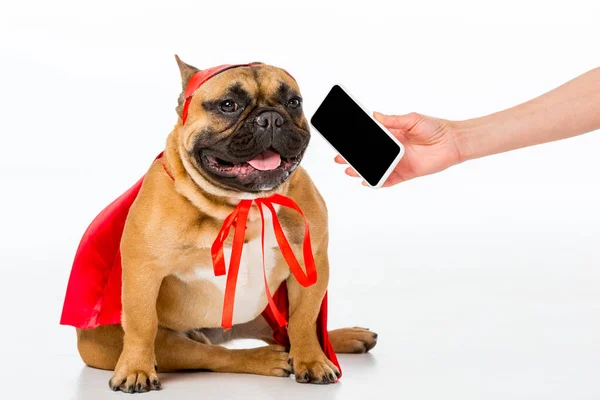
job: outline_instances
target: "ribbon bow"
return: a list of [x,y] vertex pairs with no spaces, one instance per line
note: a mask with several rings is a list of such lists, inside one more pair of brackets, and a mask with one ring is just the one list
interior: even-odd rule
[[[211,248],[212,258],[215,276],[221,276],[226,274],[226,270],[223,252],[224,243],[228,236],[232,227],[234,227],[234,235],[225,291],[222,318],[222,327],[229,330],[232,325],[236,286],[245,234],[248,215],[253,202],[258,206],[262,224],[261,235],[262,261],[265,290],[269,306],[277,322],[280,327],[287,325],[287,321],[277,308],[269,289],[264,260],[264,247],[265,221],[262,207],[264,206],[271,212],[276,240],[283,256],[290,268],[291,272],[302,286],[307,287],[317,282],[316,266],[312,252],[308,222],[298,205],[292,199],[276,194],[266,198],[261,198],[253,200],[242,200],[225,220],[219,233]],[[305,220],[305,229],[303,247],[303,252],[306,269],[306,274],[302,269],[287,240],[277,216],[273,203],[296,210]]]
[[[265,222],[262,206],[267,207],[271,213],[276,240],[281,252],[297,281],[304,287],[312,286],[317,280],[316,267],[312,251],[308,221],[298,205],[291,199],[282,195],[276,194],[266,198],[258,198],[254,200],[241,200],[234,210],[225,220],[211,248],[211,254],[215,276],[221,276],[226,274],[226,270],[223,252],[224,244],[229,235],[232,227],[234,227],[234,235],[225,291],[221,326],[227,330],[232,327],[233,314],[236,286],[244,241],[248,215],[253,202],[257,204],[261,219],[261,241],[263,274],[265,289],[269,306],[275,319],[280,327],[286,326],[287,322],[284,316],[279,311],[269,290],[264,259],[264,244]],[[305,228],[303,244],[303,252],[306,274],[302,269],[292,250],[279,221],[273,203],[296,210],[303,217],[305,224]],[[165,158],[162,153],[156,158],[162,158],[162,165],[164,170],[173,181],[175,179],[166,166]]]

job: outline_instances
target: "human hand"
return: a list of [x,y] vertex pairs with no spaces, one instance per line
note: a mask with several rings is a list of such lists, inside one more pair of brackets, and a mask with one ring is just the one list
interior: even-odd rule
[[[405,153],[403,157],[386,181],[383,186],[388,187],[414,178],[439,172],[461,162],[461,157],[457,141],[457,130],[455,124],[451,121],[429,117],[415,113],[403,115],[386,115],[376,112],[373,117],[382,124],[405,146]],[[359,177],[358,173],[350,167],[346,169],[346,174],[355,177]],[[335,159],[336,163],[347,164],[339,154]],[[368,185],[364,181],[362,185]]]

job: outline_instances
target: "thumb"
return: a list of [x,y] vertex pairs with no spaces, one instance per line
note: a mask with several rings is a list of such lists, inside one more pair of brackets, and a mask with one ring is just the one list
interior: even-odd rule
[[403,115],[386,115],[378,112],[374,112],[374,118],[388,128],[405,130],[407,131],[413,128],[421,117],[415,113],[411,113]]

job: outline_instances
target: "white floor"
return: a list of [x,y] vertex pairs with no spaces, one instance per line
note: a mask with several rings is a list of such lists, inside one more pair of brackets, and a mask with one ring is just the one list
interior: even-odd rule
[[[380,334],[380,342],[371,354],[340,356],[344,377],[338,384],[329,386],[299,385],[291,379],[255,376],[206,373],[162,374],[164,388],[160,393],[143,394],[145,398],[209,399],[268,398],[348,399],[365,397],[427,399],[444,398],[479,399],[597,399],[600,393],[597,383],[600,361],[598,313],[600,309],[597,272],[564,273],[551,268],[544,274],[535,274],[523,269],[510,268],[506,270],[471,271],[463,269],[407,269],[394,276],[402,281],[379,289],[358,285],[336,291],[332,307],[332,326],[365,324]],[[1,371],[3,390],[12,399],[37,394],[44,398],[92,400],[126,395],[110,393],[107,383],[111,373],[84,367],[76,354],[74,334],[70,328],[56,326],[60,294],[54,294],[47,282],[49,277],[42,274],[28,281],[28,288],[22,290],[23,296],[35,296],[40,299],[39,312],[25,317],[19,307],[8,309],[3,340]],[[5,298],[1,301],[5,307],[10,299]]]

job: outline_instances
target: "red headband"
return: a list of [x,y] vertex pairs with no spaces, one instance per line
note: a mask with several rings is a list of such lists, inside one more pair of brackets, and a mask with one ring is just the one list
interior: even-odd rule
[[[192,75],[187,84],[184,95],[185,96],[185,100],[182,113],[182,125],[184,125],[187,118],[189,105],[194,94],[199,87],[208,80],[223,71],[238,67],[244,67],[256,65],[262,63],[256,62],[245,64],[228,64],[222,65],[199,71]],[[285,72],[294,79],[286,70]]]

